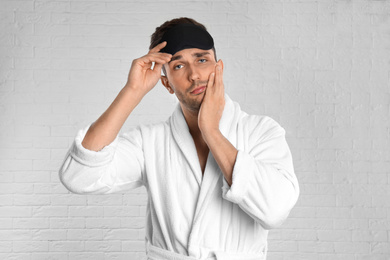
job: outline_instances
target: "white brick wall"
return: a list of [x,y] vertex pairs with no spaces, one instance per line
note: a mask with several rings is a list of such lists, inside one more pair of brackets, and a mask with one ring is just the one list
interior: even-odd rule
[[[283,226],[270,232],[269,260],[290,259],[309,260],[390,259],[390,1],[267,0],[194,1],[45,1],[0,0],[0,259],[55,259],[62,260],[95,259],[145,259],[144,236],[146,193],[143,187],[127,193],[104,196],[83,196],[71,194],[59,183],[58,170],[78,129],[94,121],[105,111],[125,84],[132,60],[146,53],[153,30],[166,20],[182,16],[193,17],[206,25],[215,39],[218,57],[225,61],[224,79],[226,92],[249,113],[270,115],[286,129],[301,190],[300,200]],[[126,122],[124,130],[138,124],[164,120],[171,114],[177,99],[167,93],[159,83],[145,98]]]

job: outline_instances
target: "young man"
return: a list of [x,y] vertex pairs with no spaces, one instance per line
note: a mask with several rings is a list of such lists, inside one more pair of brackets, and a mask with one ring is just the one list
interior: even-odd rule
[[[247,115],[224,91],[223,76],[223,61],[217,61],[213,39],[202,25],[189,18],[180,18],[169,21],[158,27],[153,35],[148,54],[133,61],[127,83],[110,106],[97,121],[80,130],[66,156],[59,173],[62,183],[72,192],[82,194],[105,194],[127,190],[144,185],[148,193],[146,232],[145,242],[148,259],[201,259],[236,260],[266,259],[268,230],[282,224],[295,204],[299,194],[299,187],[294,171],[291,153],[285,139],[285,130],[276,122],[268,116]],[[175,94],[180,102],[170,117],[164,122],[136,127],[122,134],[118,134],[126,119],[148,91],[154,87],[160,78],[170,94]]]

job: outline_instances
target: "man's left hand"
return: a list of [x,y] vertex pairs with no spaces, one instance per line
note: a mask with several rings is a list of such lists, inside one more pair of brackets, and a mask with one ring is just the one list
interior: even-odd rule
[[208,82],[202,103],[199,111],[198,120],[198,124],[203,136],[214,131],[219,131],[219,123],[222,116],[225,104],[224,92],[223,75],[223,64],[222,60],[219,60],[216,65],[214,72],[210,74]]

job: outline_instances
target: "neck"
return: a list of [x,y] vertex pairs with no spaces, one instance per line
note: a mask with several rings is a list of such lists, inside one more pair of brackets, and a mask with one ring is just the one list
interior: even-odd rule
[[199,111],[195,111],[191,110],[183,109],[183,106],[181,106],[184,116],[184,117],[189,128],[190,133],[195,140],[201,136],[201,132],[199,128],[198,121],[198,115]]

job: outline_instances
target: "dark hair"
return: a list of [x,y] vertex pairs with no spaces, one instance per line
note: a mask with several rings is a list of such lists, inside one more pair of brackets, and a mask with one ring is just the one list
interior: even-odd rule
[[[186,17],[182,17],[180,18],[176,18],[169,21],[164,22],[161,26],[157,27],[156,28],[155,32],[151,35],[151,40],[149,48],[149,50],[153,48],[159,44],[165,32],[166,32],[171,28],[178,24],[191,23],[201,27],[202,28],[207,31],[206,27],[202,24],[198,22],[191,18]],[[215,47],[213,47],[214,55],[216,62],[217,60]],[[163,69],[163,71],[166,76],[166,72],[164,66],[163,65],[162,71]]]

